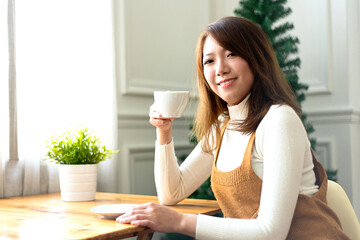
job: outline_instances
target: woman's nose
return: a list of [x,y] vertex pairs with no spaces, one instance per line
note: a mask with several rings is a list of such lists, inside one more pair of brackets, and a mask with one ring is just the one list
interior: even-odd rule
[[219,61],[218,62],[216,72],[216,74],[217,76],[221,76],[225,74],[229,73],[230,69],[229,71],[229,67],[226,62],[227,61],[221,60]]

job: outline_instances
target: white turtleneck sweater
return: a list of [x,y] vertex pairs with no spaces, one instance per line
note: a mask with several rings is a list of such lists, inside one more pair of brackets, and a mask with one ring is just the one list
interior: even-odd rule
[[[241,219],[221,218],[203,215],[198,215],[196,230],[196,239],[263,239],[285,239],[289,230],[299,193],[311,196],[319,189],[315,184],[315,178],[309,140],[306,132],[300,119],[291,107],[284,105],[273,105],[260,123],[257,129],[251,159],[252,167],[257,175],[263,180],[259,213],[257,219]],[[173,142],[166,145],[159,145],[156,141],[155,158],[155,180],[160,203],[167,205],[175,204],[187,197],[199,187],[210,175],[215,153],[206,153],[202,151],[200,142],[183,163],[179,167],[175,154]],[[217,162],[217,168],[222,171],[230,171],[240,166],[250,136],[226,128]],[[230,125],[232,120],[244,120],[247,115],[246,102],[248,97],[238,105],[229,107]]]

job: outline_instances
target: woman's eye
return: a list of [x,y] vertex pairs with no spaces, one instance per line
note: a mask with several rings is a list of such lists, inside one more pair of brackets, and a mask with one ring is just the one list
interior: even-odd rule
[[229,52],[228,57],[235,56],[235,54],[234,53],[230,53]]
[[209,64],[213,62],[213,60],[209,59],[210,60],[207,60],[202,64],[205,65]]

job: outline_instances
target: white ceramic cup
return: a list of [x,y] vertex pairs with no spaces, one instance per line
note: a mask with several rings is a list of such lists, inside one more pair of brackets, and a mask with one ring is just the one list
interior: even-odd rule
[[181,117],[185,110],[189,101],[189,95],[190,95],[189,91],[154,91],[154,106],[156,111],[159,111],[163,118],[177,118]]

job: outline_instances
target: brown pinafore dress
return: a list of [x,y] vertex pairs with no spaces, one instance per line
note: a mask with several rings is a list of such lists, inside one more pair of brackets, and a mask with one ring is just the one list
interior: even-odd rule
[[[230,218],[250,219],[257,218],[260,202],[262,184],[262,180],[256,175],[251,166],[251,158],[252,148],[255,138],[255,131],[251,136],[247,147],[244,156],[241,166],[229,172],[223,172],[218,170],[216,166],[219,150],[221,144],[219,144],[215,157],[212,169],[211,182],[212,189],[219,205],[225,217]],[[316,184],[320,189],[311,197],[299,193],[299,195],[293,218],[289,232],[286,239],[293,240],[314,239],[349,239],[342,230],[340,222],[333,210],[328,207],[326,199],[327,183],[327,178],[325,170],[312,153],[313,157],[314,170],[316,178]],[[222,137],[227,125],[222,128],[221,137]]]

